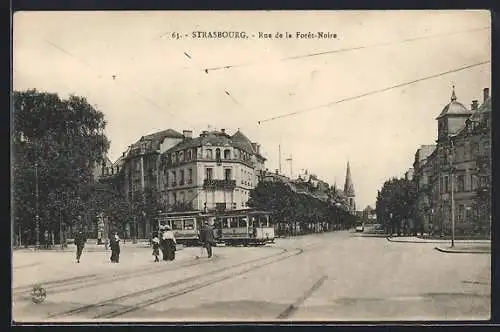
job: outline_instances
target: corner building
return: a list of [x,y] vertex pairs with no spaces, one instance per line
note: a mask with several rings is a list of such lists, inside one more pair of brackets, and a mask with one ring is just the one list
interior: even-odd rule
[[259,144],[252,142],[239,130],[232,135],[227,134],[224,128],[219,131],[203,131],[199,137],[193,138],[192,131],[185,130],[181,141],[162,154],[159,167],[159,185],[161,202],[167,212],[198,211],[204,212],[245,209],[252,189],[256,186],[265,169],[264,164],[266,160],[261,153]]

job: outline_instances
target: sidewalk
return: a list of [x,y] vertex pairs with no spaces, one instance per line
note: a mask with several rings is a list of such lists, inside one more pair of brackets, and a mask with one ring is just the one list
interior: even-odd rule
[[491,254],[491,246],[492,245],[483,243],[471,244],[465,244],[459,243],[452,248],[451,246],[439,246],[435,247],[436,250],[445,253],[458,253],[479,254]]
[[[415,236],[407,237],[392,237],[388,236],[390,237],[386,237],[388,241],[392,242],[407,243],[441,243],[439,244],[451,243],[451,240],[447,239],[443,240],[433,239],[423,239]],[[464,244],[486,244],[490,245],[491,244],[491,240],[455,240],[455,243]]]
[[[35,246],[21,247],[13,247],[13,251],[26,252],[59,252],[76,251],[76,245],[71,243],[72,244],[68,244],[66,248],[62,249],[60,245],[56,244],[51,248],[42,248],[36,249]],[[84,250],[90,252],[105,252],[110,251],[109,245],[107,251],[104,244],[98,245],[96,241],[88,241],[85,245]],[[149,241],[147,240],[138,240],[135,244],[130,240],[120,244],[120,248],[150,248]],[[177,248],[179,250],[183,248],[183,245],[178,245]]]

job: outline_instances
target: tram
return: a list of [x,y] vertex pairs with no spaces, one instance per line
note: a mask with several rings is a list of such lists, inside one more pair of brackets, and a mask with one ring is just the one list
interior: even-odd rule
[[275,236],[274,227],[271,218],[270,212],[251,210],[239,210],[220,212],[210,216],[213,218],[213,224],[216,231],[216,240],[228,245],[264,245],[268,243],[274,243]]
[[158,225],[160,229],[162,226],[166,225],[170,226],[173,232],[176,239],[177,243],[187,246],[197,245],[199,242],[199,231],[202,225],[202,218],[200,212],[173,212],[169,213],[163,213],[158,216]]
[[187,212],[177,212],[163,213],[158,216],[158,226],[169,225],[174,233],[177,243],[187,246],[198,245],[200,231],[206,220],[213,229],[214,237],[216,244],[235,245],[264,245],[268,243],[274,243],[275,235],[274,225],[269,212],[246,209],[244,210],[236,210],[222,211],[210,213],[203,213],[199,211]]

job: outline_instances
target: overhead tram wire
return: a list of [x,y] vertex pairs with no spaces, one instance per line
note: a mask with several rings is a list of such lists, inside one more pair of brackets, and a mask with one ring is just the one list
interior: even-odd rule
[[[160,110],[165,111],[169,113],[174,116],[173,112],[167,110],[159,105],[148,97],[144,95],[137,90],[123,83],[118,80],[119,76],[115,75],[112,75],[113,81],[118,84],[135,94],[141,99],[151,105]],[[48,40],[44,39],[44,41],[55,48],[61,52],[83,64],[93,70],[97,72],[97,69],[91,65],[87,62],[75,56],[63,48],[56,44]],[[103,75],[98,75],[99,79]]]
[[263,123],[287,117],[304,113],[323,108],[331,106],[345,102],[355,100],[364,97],[388,91],[394,89],[413,84],[423,81],[435,78],[446,75],[452,73],[461,71],[472,68],[491,63],[491,59],[486,61],[484,61],[461,67],[446,71],[440,73],[427,76],[421,78],[406,82],[390,86],[385,88],[374,90],[358,95],[342,99],[324,104],[309,108],[293,112],[287,113],[281,115],[258,121],[259,125]]
[[[334,50],[292,56],[270,61],[268,62],[281,62],[301,59],[310,57],[347,52],[371,48],[380,47],[399,44],[440,37],[471,32],[481,31],[490,29],[490,27],[481,27],[483,28],[478,28],[466,30],[426,36],[415,37],[401,40],[361,46],[345,48]],[[206,73],[213,71],[243,67],[246,67],[254,65],[262,64],[262,62],[250,62],[238,64],[218,66],[204,69]]]

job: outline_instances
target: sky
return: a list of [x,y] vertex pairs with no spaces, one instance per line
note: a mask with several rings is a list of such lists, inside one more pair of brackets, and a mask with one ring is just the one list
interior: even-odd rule
[[[305,169],[332,185],[344,186],[346,165],[349,160],[358,209],[375,204],[377,192],[388,178],[403,175],[412,165],[415,152],[421,144],[434,144],[437,133],[436,117],[450,100],[453,84],[459,101],[469,108],[473,99],[482,101],[482,89],[491,86],[491,64],[485,64],[354,99],[349,98],[463,67],[491,60],[491,20],[489,11],[443,11],[281,11],[226,12],[222,11],[60,12],[17,12],[13,22],[13,90],[33,89],[58,93],[63,99],[72,94],[86,97],[91,104],[104,113],[107,123],[106,134],[111,141],[109,156],[113,162],[134,142],[144,135],[164,129],[191,130],[197,136],[202,130],[223,128],[231,134],[239,129],[253,141],[260,144],[267,160],[266,167],[273,170],[278,168],[280,146],[282,172],[290,175],[290,163],[284,160],[291,157],[293,176]],[[247,39],[194,39],[192,31],[223,31],[246,32]],[[320,32],[336,34],[336,38],[296,38],[296,33]],[[274,34],[289,32],[293,38],[259,38],[259,32]],[[244,65],[206,72],[205,68],[239,65]],[[294,115],[268,120],[294,111]],[[323,55],[301,56],[329,51]],[[175,32],[183,38],[176,40]]]

